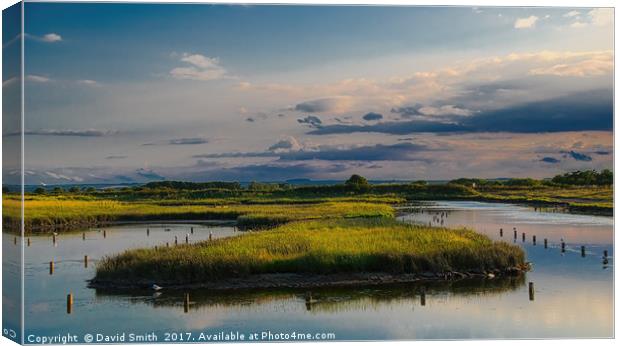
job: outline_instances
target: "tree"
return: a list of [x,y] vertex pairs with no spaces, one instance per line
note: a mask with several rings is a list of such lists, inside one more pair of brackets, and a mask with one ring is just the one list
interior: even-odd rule
[[46,192],[45,188],[41,187],[37,187],[34,191],[35,194],[45,194]]
[[58,194],[60,194],[64,192],[64,189],[61,187],[58,186],[53,188],[53,193]]
[[355,174],[353,174],[345,183],[346,186],[354,190],[360,191],[364,191],[369,189],[370,188],[370,184],[367,179],[359,175]]
[[10,192],[10,190],[8,186],[3,186],[2,188],[2,192],[5,194]]
[[69,192],[73,193],[77,193],[81,191],[80,190],[79,187],[75,186],[72,186],[69,190]]

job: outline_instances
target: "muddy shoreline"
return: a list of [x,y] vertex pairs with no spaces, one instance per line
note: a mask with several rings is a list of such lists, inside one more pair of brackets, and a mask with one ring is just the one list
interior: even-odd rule
[[530,269],[529,263],[504,269],[483,271],[479,270],[457,271],[438,273],[427,272],[411,274],[396,274],[381,272],[358,273],[316,274],[305,274],[283,273],[253,275],[245,277],[223,279],[218,281],[190,283],[185,284],[172,282],[159,282],[151,280],[117,280],[93,279],[88,281],[88,288],[106,291],[131,290],[138,290],[150,289],[154,284],[168,290],[191,289],[201,289],[217,291],[226,291],[256,289],[278,289],[285,288],[289,289],[304,288],[339,287],[386,285],[390,284],[409,283],[429,281],[446,281],[476,278],[486,278],[491,279],[509,276],[520,276]]

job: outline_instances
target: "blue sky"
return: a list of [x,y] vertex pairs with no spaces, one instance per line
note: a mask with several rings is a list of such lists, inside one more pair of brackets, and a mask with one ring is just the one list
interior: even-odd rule
[[[609,9],[537,8],[270,6],[27,3],[25,16],[26,116],[26,180],[31,183],[125,182],[155,179],[228,180],[341,179],[355,172],[377,179],[445,179],[463,177],[548,176],[574,169],[612,167],[613,11]],[[18,138],[5,131],[7,141]],[[10,89],[11,83],[5,78],[2,85]]]

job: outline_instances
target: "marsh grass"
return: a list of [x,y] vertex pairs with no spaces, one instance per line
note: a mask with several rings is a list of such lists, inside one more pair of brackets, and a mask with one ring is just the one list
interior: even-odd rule
[[455,230],[409,225],[390,218],[332,219],[292,222],[271,230],[246,234],[236,237],[168,248],[130,250],[116,256],[104,258],[97,266],[96,280],[132,280],[138,282],[153,282],[173,284],[185,284],[215,281],[223,279],[270,273],[296,273],[319,274],[373,272],[409,273],[459,271],[466,270],[506,269],[524,262],[524,253],[519,247],[500,242],[493,242],[488,237],[466,229]]
[[[274,204],[240,205],[162,205],[154,203],[134,202],[122,202],[110,200],[72,200],[43,198],[25,200],[25,224],[27,232],[57,229],[66,230],[87,225],[96,225],[107,222],[120,221],[174,220],[187,219],[214,220],[238,220],[240,227],[250,228],[274,226],[288,221],[338,217],[364,217],[393,216],[393,207],[384,203],[348,202],[324,202],[320,203],[280,205]],[[10,229],[19,227],[19,200],[3,199],[4,214],[3,225]]]

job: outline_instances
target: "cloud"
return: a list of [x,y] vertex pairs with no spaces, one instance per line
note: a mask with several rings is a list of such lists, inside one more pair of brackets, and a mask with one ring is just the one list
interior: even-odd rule
[[433,116],[469,116],[473,114],[473,112],[469,110],[453,105],[444,105],[439,107],[427,106],[422,107],[418,110],[422,115]]
[[400,143],[389,145],[378,144],[369,146],[357,146],[346,148],[333,147],[325,146],[319,147],[319,150],[304,150],[284,153],[280,155],[280,160],[289,161],[319,160],[334,161],[407,161],[416,160],[415,153],[421,151],[430,150],[424,145],[416,144],[408,143]]
[[59,35],[55,33],[49,33],[47,34],[46,34],[41,37],[42,41],[51,43],[55,42],[59,42],[62,41],[62,37]]
[[[25,130],[23,134],[27,135],[50,136],[65,136],[88,137],[100,137],[119,134],[119,130],[109,130],[87,129],[82,130],[62,129],[40,129],[38,130]],[[5,134],[5,136],[19,136],[21,132],[10,132],[12,133]]]
[[164,176],[158,174],[152,170],[144,169],[140,168],[142,169],[138,169],[134,172],[139,176],[145,178],[149,180],[165,180]]
[[190,138],[182,138],[172,139],[161,142],[156,142],[142,144],[145,146],[156,145],[192,145],[205,144],[209,142],[208,139],[199,137],[194,137]]
[[111,156],[106,156],[105,159],[107,160],[124,159],[128,157],[129,156],[121,155],[109,155]]
[[369,125],[345,125],[341,124],[321,126],[309,132],[309,134],[319,135],[364,132],[370,132],[400,135],[412,133],[431,132],[439,133],[454,132],[502,132],[525,133],[574,131],[596,130],[607,131],[613,130],[613,96],[611,90],[596,90],[540,101],[519,104],[498,109],[481,111],[472,116],[459,118],[452,122],[420,120],[385,122]]
[[536,16],[528,16],[530,17],[523,18],[519,18],[515,21],[514,26],[514,28],[519,29],[531,28],[535,27],[535,25],[539,18]]
[[563,152],[565,153],[574,159],[578,161],[583,161],[588,162],[592,161],[592,157],[583,153],[580,153],[572,150],[568,152]]
[[99,86],[100,84],[96,81],[88,79],[83,79],[81,80],[77,80],[76,83],[81,85],[92,86]]
[[536,68],[529,71],[529,75],[550,75],[566,77],[566,76],[575,77],[580,77],[599,76],[609,74],[613,71],[614,66],[613,57],[608,54],[600,54],[586,60],[583,60],[572,63],[558,64],[546,67]]
[[424,114],[420,113],[420,109],[424,106],[420,104],[415,104],[417,105],[401,107],[396,107],[391,109],[391,113],[395,113],[399,114],[403,117],[419,116]]
[[274,144],[268,148],[268,151],[275,152],[296,151],[301,149],[301,146],[297,140],[297,139],[291,136],[288,136]]
[[349,110],[352,103],[350,97],[332,97],[330,98],[325,98],[307,101],[297,104],[294,108],[294,110],[302,112],[315,113],[329,112],[336,113],[340,113],[345,112]]
[[26,81],[40,83],[46,83],[50,81],[50,79],[46,77],[37,75],[28,75],[25,77]]
[[571,10],[573,11],[570,11],[564,14],[563,17],[571,18],[576,16],[580,15],[580,12],[575,10]]
[[540,160],[542,162],[554,164],[554,163],[558,163],[561,161],[557,159],[552,157],[545,157]]
[[400,161],[427,160],[418,157],[414,154],[424,151],[429,151],[446,150],[442,148],[432,148],[423,144],[416,144],[408,142],[404,142],[393,144],[358,145],[348,146],[323,145],[311,147],[305,147],[300,144],[293,137],[289,137],[280,141],[269,147],[268,151],[256,152],[237,152],[195,155],[194,158],[244,158],[271,157],[276,158],[280,161],[307,161],[311,160],[334,161]]
[[580,21],[576,21],[570,24],[571,29],[572,28],[582,28],[587,26],[589,25],[585,23]]
[[362,118],[367,121],[375,121],[383,119],[383,115],[378,113],[372,112],[368,112],[370,113],[365,114]]
[[598,155],[609,155],[612,153],[609,151],[604,150],[601,150],[593,152]]
[[188,66],[175,68],[170,71],[170,74],[173,78],[183,80],[195,80],[204,81],[228,78],[226,69],[220,65],[219,59],[208,57],[198,54],[192,54],[184,53],[179,61],[186,63]]
[[590,18],[592,24],[596,26],[605,26],[613,24],[614,18],[614,8],[597,8],[592,10],[588,14]]
[[303,118],[297,119],[298,123],[305,124],[307,124],[312,127],[320,127],[322,123],[321,119],[316,116],[310,115],[307,116]]

